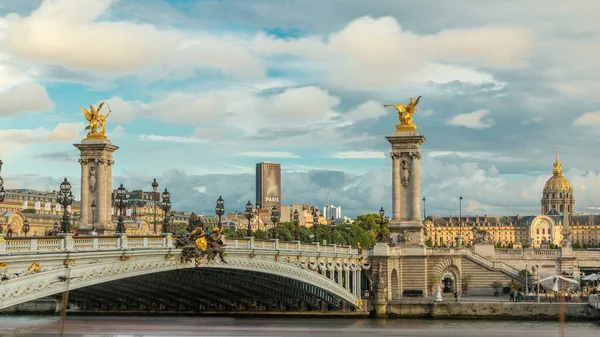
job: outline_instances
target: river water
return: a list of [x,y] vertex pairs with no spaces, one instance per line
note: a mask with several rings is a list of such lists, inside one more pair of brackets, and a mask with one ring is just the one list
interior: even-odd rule
[[[368,336],[423,336],[440,337],[459,336],[474,337],[517,336],[530,337],[569,336],[596,337],[600,336],[600,326],[598,322],[567,322],[562,330],[558,322],[548,321],[504,321],[468,320],[399,319],[388,320],[378,319],[358,319],[336,318],[325,319],[261,318],[185,317],[142,317],[104,316],[100,317],[72,316],[66,320],[64,337],[86,336],[91,337],[109,336],[113,337],[202,336],[258,336],[262,337],[281,336],[339,337]],[[0,336],[59,336],[59,318],[55,316],[1,316],[0,321]]]

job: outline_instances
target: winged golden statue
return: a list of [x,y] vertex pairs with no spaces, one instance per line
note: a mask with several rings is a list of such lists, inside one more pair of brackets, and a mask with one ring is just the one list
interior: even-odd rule
[[409,103],[405,105],[401,104],[387,104],[383,106],[386,107],[393,106],[397,111],[398,115],[398,119],[400,123],[397,127],[397,131],[416,130],[416,126],[413,122],[412,115],[419,110],[415,107],[418,105],[419,101],[422,96],[418,96],[416,100],[414,98],[410,98]]
[[[90,105],[90,110],[80,107],[84,115],[89,123],[89,125],[85,127],[85,130],[90,130],[87,136],[89,137],[106,138],[106,134],[105,125],[106,119],[112,111],[106,102],[101,102],[96,109],[93,105]],[[100,112],[105,103],[109,110],[106,115],[101,114]]]

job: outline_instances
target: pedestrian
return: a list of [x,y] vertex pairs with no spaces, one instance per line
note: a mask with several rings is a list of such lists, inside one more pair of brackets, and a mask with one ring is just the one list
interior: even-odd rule
[[455,303],[456,302],[458,302],[458,293],[456,289],[454,292]]

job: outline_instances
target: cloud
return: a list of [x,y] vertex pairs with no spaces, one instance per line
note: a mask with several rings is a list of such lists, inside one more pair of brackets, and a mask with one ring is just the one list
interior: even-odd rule
[[191,137],[173,136],[167,136],[147,134],[139,135],[139,139],[147,141],[167,142],[180,143],[205,143],[208,141],[203,139]]
[[432,35],[420,35],[403,29],[395,18],[389,16],[377,18],[366,16],[355,19],[340,30],[324,36],[313,36],[297,38],[281,38],[264,34],[258,34],[254,41],[254,50],[267,56],[287,55],[299,57],[309,60],[314,71],[325,75],[328,82],[338,86],[370,90],[379,90],[396,87],[419,78],[422,82],[444,83],[458,81],[477,84],[498,82],[491,75],[475,68],[480,67],[502,69],[520,68],[527,65],[526,60],[532,49],[533,36],[526,29],[510,27],[484,27],[469,29],[446,29]]
[[462,160],[466,159],[470,160],[474,160],[478,162],[484,162],[507,163],[511,163],[524,161],[524,159],[501,155],[502,154],[491,152],[471,152],[449,151],[431,151],[426,154],[432,158],[446,158],[457,157]]
[[447,125],[459,126],[476,129],[484,129],[489,128],[493,125],[493,121],[491,118],[483,119],[489,114],[489,110],[479,110],[469,113],[459,114],[453,117],[447,121]]
[[302,158],[292,152],[282,151],[260,151],[258,152],[249,152],[241,153],[242,156],[260,158]]
[[118,138],[123,136],[124,134],[125,136],[125,129],[123,126],[119,125],[118,125],[112,129],[112,131],[107,134],[107,137],[110,138]]
[[381,103],[371,100],[359,105],[353,109],[346,113],[346,118],[350,121],[355,122],[363,120],[374,119],[387,115],[389,113],[385,109]]
[[600,112],[587,112],[578,117],[573,123],[574,126],[600,126]]
[[80,131],[84,129],[84,123],[60,123],[53,130],[49,130],[43,127],[41,127],[34,129],[14,129],[0,130],[0,151],[13,152],[25,146],[42,143],[53,142],[72,142],[80,139]]
[[120,76],[144,73],[149,78],[186,78],[194,75],[197,69],[214,69],[226,75],[262,77],[263,69],[259,61],[249,53],[242,39],[224,35],[190,34],[176,29],[115,19],[109,20],[104,19],[114,0],[54,0],[44,2],[27,17],[14,13],[7,16],[8,28],[4,41],[9,50],[23,58],[49,65],[58,65],[72,70],[85,71],[101,76]]
[[382,159],[386,158],[385,153],[378,151],[345,151],[343,152],[339,152],[332,155],[331,158],[346,159]]
[[44,87],[36,83],[32,83],[31,82],[17,85],[0,94],[0,117],[10,117],[21,113],[28,112],[46,111],[53,108],[53,104]]

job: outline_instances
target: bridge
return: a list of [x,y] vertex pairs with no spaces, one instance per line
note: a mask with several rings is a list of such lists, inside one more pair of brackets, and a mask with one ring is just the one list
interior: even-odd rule
[[70,291],[70,306],[86,309],[125,310],[159,310],[174,309],[184,311],[243,311],[247,310],[306,311],[347,310],[364,311],[360,293],[367,287],[363,273],[370,268],[369,260],[350,246],[310,244],[297,242],[261,241],[251,238],[235,239],[225,238],[225,260],[201,258],[186,262],[180,260],[181,249],[176,249],[172,235],[154,236],[66,236],[0,238],[0,309]]

